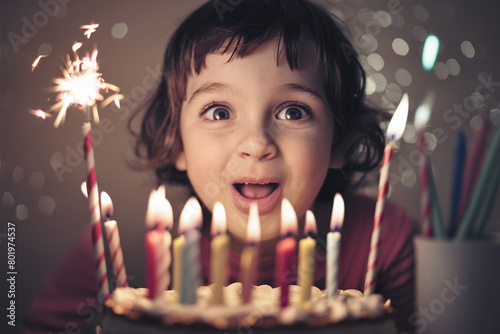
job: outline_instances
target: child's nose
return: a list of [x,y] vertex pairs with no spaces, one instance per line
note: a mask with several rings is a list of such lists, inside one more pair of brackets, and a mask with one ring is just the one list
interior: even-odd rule
[[238,147],[238,153],[240,157],[245,158],[249,158],[257,160],[255,161],[260,161],[272,159],[277,153],[277,148],[272,138],[271,132],[270,134],[264,127],[249,136],[245,138],[241,142]]

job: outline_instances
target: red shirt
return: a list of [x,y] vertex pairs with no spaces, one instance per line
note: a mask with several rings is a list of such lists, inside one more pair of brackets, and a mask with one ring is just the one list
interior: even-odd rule
[[[41,295],[34,299],[28,310],[25,333],[73,332],[80,328],[94,326],[98,320],[100,309],[96,300],[97,290],[95,280],[95,271],[90,229],[87,230],[56,270],[46,278]],[[376,292],[389,299],[396,312],[396,321],[399,329],[411,332],[413,329],[409,321],[410,316],[414,310],[414,268],[413,237],[418,229],[414,221],[400,207],[387,202],[382,231],[376,285]],[[346,210],[342,234],[340,257],[339,288],[363,290],[371,237],[375,204],[374,199],[352,194],[345,198]],[[316,276],[316,285],[324,289],[325,261],[325,252],[320,245],[326,245],[326,235],[318,236]],[[274,257],[260,258],[259,271],[260,283],[272,284],[274,276]],[[202,238],[201,249],[202,272],[204,277],[209,277],[210,249],[208,239]],[[239,254],[232,252],[230,256],[230,273],[232,281],[239,280]],[[291,273],[292,282],[296,276],[296,273]]]

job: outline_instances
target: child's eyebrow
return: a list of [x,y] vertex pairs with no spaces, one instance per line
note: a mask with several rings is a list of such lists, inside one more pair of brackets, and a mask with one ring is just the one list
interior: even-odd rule
[[188,104],[189,105],[193,99],[200,95],[210,93],[219,93],[223,91],[232,91],[234,90],[232,86],[228,84],[218,82],[214,82],[212,83],[206,84],[199,88],[193,93],[189,99]]
[[317,92],[313,89],[298,83],[288,83],[281,86],[282,90],[286,92],[299,92],[306,93],[317,99],[318,99],[322,102],[324,102],[323,97]]
[[[224,83],[216,82],[211,82],[213,83],[206,84],[196,90],[191,96],[188,101],[188,105],[199,95],[211,93],[212,94],[216,93],[220,93],[223,91],[234,91],[234,87],[228,84]],[[276,92],[294,92],[305,93],[312,96],[314,98],[324,102],[323,97],[317,92],[313,89],[297,83],[288,83],[276,88]]]

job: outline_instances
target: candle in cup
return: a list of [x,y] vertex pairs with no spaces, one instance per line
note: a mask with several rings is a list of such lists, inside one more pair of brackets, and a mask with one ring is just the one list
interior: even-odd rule
[[261,234],[259,215],[257,203],[253,202],[250,206],[247,230],[247,242],[246,246],[243,250],[241,256],[240,265],[241,271],[242,291],[243,303],[245,304],[250,302],[254,283],[255,283],[258,269],[259,247]]
[[297,243],[294,237],[296,235],[298,227],[298,223],[296,214],[291,204],[287,199],[283,199],[282,203],[281,218],[281,234],[282,238],[278,243],[276,247],[276,286],[280,287],[280,305],[282,309],[289,305],[289,286],[293,277],[293,259],[295,258],[297,247]]
[[341,237],[341,231],[343,224],[345,209],[344,201],[341,195],[337,193],[334,198],[334,200],[330,224],[330,231],[327,235],[327,240],[326,281],[327,299],[332,300],[336,295],[338,284],[339,260]]
[[404,94],[401,101],[396,110],[387,128],[387,137],[388,141],[384,153],[382,168],[380,174],[378,193],[375,210],[374,223],[371,240],[370,248],[365,279],[364,293],[369,294],[373,293],[375,288],[377,271],[379,249],[380,245],[380,239],[385,208],[385,204],[389,189],[389,169],[394,150],[394,145],[401,137],[404,131],[406,124],[409,106],[408,95]]
[[315,259],[315,254],[316,242],[315,237],[317,234],[316,220],[311,210],[307,210],[305,219],[304,238],[299,241],[299,253],[298,276],[298,284],[301,288],[300,301],[303,307],[307,307],[311,296],[311,289],[314,283]]
[[227,285],[228,277],[228,267],[229,245],[229,237],[226,233],[226,229],[227,225],[226,220],[226,215],[224,207],[221,202],[216,202],[213,209],[213,216],[211,230],[212,237],[211,246],[211,268],[210,266],[211,281],[214,285],[213,303],[218,305],[223,304],[223,287]]
[[415,113],[414,125],[416,129],[417,133],[420,162],[419,167],[420,173],[420,199],[421,217],[422,235],[427,238],[431,237],[431,217],[432,204],[430,180],[427,147],[425,136],[425,127],[430,119],[431,109],[434,103],[434,94],[430,93],[425,100],[417,109]]

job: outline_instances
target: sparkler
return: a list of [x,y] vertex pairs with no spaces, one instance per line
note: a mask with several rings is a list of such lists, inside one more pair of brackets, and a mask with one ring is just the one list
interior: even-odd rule
[[[57,102],[51,106],[49,111],[58,113],[53,126],[58,127],[64,120],[69,106],[75,106],[80,110],[84,110],[85,120],[82,130],[84,141],[85,164],[87,175],[86,187],[88,196],[96,270],[96,276],[99,292],[98,296],[104,300],[109,297],[109,288],[105,258],[98,188],[95,171],[95,162],[90,121],[92,111],[94,122],[99,122],[99,116],[97,106],[97,101],[101,101],[102,108],[113,101],[119,108],[119,100],[124,97],[119,94],[119,87],[105,82],[99,70],[97,59],[98,52],[96,48],[90,55],[80,58],[77,52],[83,44],[78,42],[72,46],[73,56],[67,55],[62,70],[62,77],[54,79],[55,86],[51,88],[51,92],[57,92]],[[96,31],[98,24],[82,25],[81,28],[86,30],[84,34],[89,38]],[[45,112],[39,109],[31,112],[39,117],[46,116]],[[32,71],[37,66],[42,56],[39,56],[32,65]],[[110,97],[104,98],[103,94],[107,94],[111,91]]]

